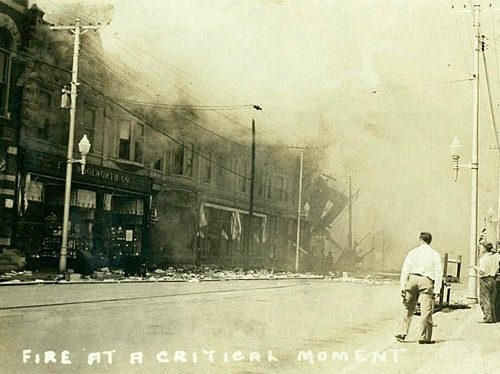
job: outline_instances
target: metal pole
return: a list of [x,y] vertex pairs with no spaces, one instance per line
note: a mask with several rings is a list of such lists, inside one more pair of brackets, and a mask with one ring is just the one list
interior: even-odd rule
[[[496,224],[494,228],[496,234],[494,236],[498,242],[500,239],[500,137],[499,130],[497,125],[494,107],[491,93],[489,77],[485,53],[485,49],[484,34],[481,37],[481,48],[483,59],[483,64],[485,75],[489,100],[490,109],[495,136],[495,140],[497,151],[497,163],[498,181],[497,190],[498,194],[497,201],[497,211]],[[493,224],[491,226],[493,229]]]
[[298,272],[299,270],[299,253],[300,233],[301,211],[301,204],[302,184],[303,162],[303,153],[304,153],[303,149],[300,149],[300,161],[299,184],[298,207],[297,221],[297,225],[296,246],[295,271]]
[[255,142],[256,138],[255,131],[255,121],[256,120],[252,119],[252,140],[251,163],[251,168],[250,191],[249,214],[249,246],[246,258],[246,264],[248,267],[250,257],[253,252],[253,225],[254,203],[254,196],[255,174],[255,170],[256,146]]
[[71,190],[72,168],[74,137],[74,130],[76,118],[76,111],[78,76],[78,64],[80,41],[80,20],[76,18],[74,29],[74,39],[73,62],[71,84],[71,94],[70,117],[68,141],[67,157],[66,174],[65,185],[64,204],[63,223],[62,241],[60,253],[59,269],[60,273],[66,272],[69,223],[70,202]]
[[472,151],[471,166],[471,216],[470,239],[469,265],[468,274],[468,291],[467,298],[477,300],[477,275],[474,267],[477,262],[477,234],[478,212],[478,178],[479,140],[478,136],[479,128],[479,59],[480,49],[479,16],[480,5],[474,4],[474,26],[476,30],[476,43],[474,59],[474,68],[473,117]]

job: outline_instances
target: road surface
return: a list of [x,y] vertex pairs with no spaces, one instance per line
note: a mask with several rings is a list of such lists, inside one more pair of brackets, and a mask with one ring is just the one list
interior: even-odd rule
[[438,342],[434,347],[417,345],[417,322],[412,327],[409,344],[396,343],[393,337],[401,311],[401,302],[397,284],[363,284],[325,280],[267,280],[188,283],[146,283],[51,285],[0,287],[0,321],[1,325],[0,372],[5,373],[240,373],[338,373],[342,372],[377,373],[413,373],[424,364],[450,331],[459,325],[469,311],[459,310],[435,315],[438,326],[434,335]]

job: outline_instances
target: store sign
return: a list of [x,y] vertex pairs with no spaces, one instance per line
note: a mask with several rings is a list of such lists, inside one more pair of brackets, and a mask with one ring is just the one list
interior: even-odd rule
[[[86,163],[84,174],[81,174],[81,164],[75,163],[73,169],[73,178],[74,180],[93,184],[119,188],[147,194],[151,193],[151,183],[150,178],[129,173],[113,169],[90,164]],[[43,153],[29,150],[25,155],[24,163],[26,171],[64,178],[66,170],[66,160]]]

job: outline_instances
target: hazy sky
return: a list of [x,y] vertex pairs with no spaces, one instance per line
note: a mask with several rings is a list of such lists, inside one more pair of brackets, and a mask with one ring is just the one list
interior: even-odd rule
[[[264,108],[263,112],[235,111],[207,115],[207,120],[225,121],[223,115],[237,118],[243,126],[249,126],[252,117],[256,118],[261,137],[278,137],[294,144],[307,144],[320,132],[328,141],[326,168],[334,173],[344,186],[351,173],[355,189],[361,188],[360,196],[354,207],[355,219],[355,238],[359,239],[364,233],[385,230],[391,237],[392,262],[399,267],[404,253],[416,243],[420,230],[430,230],[435,236],[435,248],[468,257],[470,214],[470,169],[461,169],[458,183],[454,183],[448,146],[457,134],[464,145],[462,163],[470,162],[470,148],[472,128],[472,69],[474,32],[471,13],[452,10],[451,4],[461,7],[464,2],[444,1],[352,1],[192,0],[117,0],[101,2],[114,5],[113,21],[101,31],[105,49],[154,78],[148,83],[156,92],[171,98],[186,98],[198,105],[225,105],[258,104]],[[480,226],[490,206],[497,208],[497,167],[492,126],[483,71],[481,66]],[[481,16],[483,34],[488,38],[486,55],[495,109],[499,107],[500,87],[498,55],[500,44],[500,12],[489,12],[489,2],[485,2]],[[339,242],[346,242],[345,213],[333,225]],[[49,13],[58,10],[64,1],[40,0],[37,4]],[[500,9],[500,1],[492,5]]]

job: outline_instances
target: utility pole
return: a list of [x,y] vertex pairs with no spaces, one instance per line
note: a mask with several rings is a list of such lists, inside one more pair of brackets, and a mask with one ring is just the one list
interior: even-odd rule
[[302,190],[303,168],[303,157],[305,149],[314,149],[314,147],[300,146],[289,146],[286,148],[299,149],[300,153],[300,159],[299,180],[298,203],[297,221],[296,238],[296,242],[295,265],[295,271],[298,272],[299,268],[299,263],[300,241],[300,232],[302,209],[301,205],[302,203]]
[[74,35],[73,63],[72,67],[71,86],[70,94],[71,94],[69,131],[68,138],[67,158],[64,203],[62,242],[60,251],[59,270],[60,274],[66,272],[67,262],[68,233],[69,229],[69,219],[71,187],[73,156],[74,136],[74,130],[76,118],[77,90],[78,84],[78,66],[80,43],[80,35],[90,30],[97,30],[99,26],[82,26],[80,20],[76,19],[74,25],[66,26],[51,26],[50,30],[70,30]]
[[474,4],[473,14],[474,16],[474,27],[476,31],[476,45],[474,53],[474,71],[473,76],[474,80],[473,99],[473,123],[472,146],[471,169],[471,216],[470,239],[469,265],[468,274],[468,293],[467,298],[477,300],[477,286],[478,278],[474,267],[477,263],[477,246],[478,202],[478,187],[479,133],[479,68],[480,46],[480,25],[479,20],[480,8],[480,4]]
[[255,170],[256,148],[256,138],[255,123],[255,119],[252,119],[252,140],[251,163],[250,197],[249,208],[249,242],[248,252],[246,258],[246,265],[250,264],[249,263],[249,259],[253,251],[253,225],[254,203],[254,197],[255,175]]
[[299,182],[299,186],[298,207],[297,222],[296,245],[295,270],[295,272],[299,272],[299,256],[300,234],[301,212],[302,183],[303,167],[303,158],[304,148],[300,149],[300,161]]
[[497,153],[498,183],[497,189],[498,194],[497,203],[496,232],[496,241],[500,240],[500,137],[499,130],[497,126],[495,113],[491,93],[490,84],[487,66],[485,53],[485,49],[484,34],[481,37],[481,48],[483,59],[483,65],[485,73],[487,88],[489,98],[490,110],[492,118],[492,122],[495,135],[495,140]]

